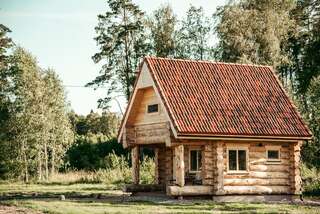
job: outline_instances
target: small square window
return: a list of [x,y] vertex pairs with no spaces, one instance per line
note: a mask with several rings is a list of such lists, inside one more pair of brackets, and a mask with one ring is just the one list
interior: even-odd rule
[[279,150],[267,150],[267,157],[268,161],[279,161],[280,159],[280,154]]
[[151,104],[153,105],[148,105],[147,108],[147,113],[155,113],[159,111],[159,109],[158,104]]

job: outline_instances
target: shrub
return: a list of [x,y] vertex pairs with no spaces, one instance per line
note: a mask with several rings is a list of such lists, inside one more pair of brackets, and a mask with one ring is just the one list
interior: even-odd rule
[[320,171],[318,170],[314,167],[309,168],[304,164],[302,164],[301,169],[301,174],[303,185],[303,194],[308,195],[320,195]]
[[113,153],[120,156],[123,155],[126,157],[128,156],[128,151],[124,149],[121,144],[119,144],[115,138],[104,142],[97,141],[86,137],[78,136],[75,144],[73,144],[71,148],[66,152],[65,160],[65,164],[64,168],[67,169],[86,170],[90,170],[92,171],[101,169],[105,169],[108,167],[105,157],[110,154]]
[[[62,173],[58,173],[50,176],[48,183],[61,183],[65,184],[84,183],[103,183],[109,185],[113,185],[120,186],[132,182],[131,171],[128,161],[123,155],[121,156],[116,155],[114,151],[105,157],[104,160],[106,168],[93,171],[87,171],[81,170],[69,171]],[[140,170],[140,179],[142,184],[152,184],[155,179],[155,164],[153,158],[147,157],[147,156],[141,161]]]

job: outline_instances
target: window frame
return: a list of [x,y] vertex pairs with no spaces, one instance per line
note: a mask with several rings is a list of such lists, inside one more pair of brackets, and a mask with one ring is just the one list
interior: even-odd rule
[[[189,173],[198,173],[202,171],[202,168],[200,168],[199,166],[198,155],[199,153],[201,154],[201,158],[200,163],[201,161],[202,162],[202,159],[203,157],[201,148],[190,148],[189,151]],[[197,152],[197,159],[196,157],[197,163],[197,169],[199,170],[191,170],[191,160],[192,162],[191,156],[191,152],[194,151],[199,152],[198,154]],[[201,163],[201,167],[202,167],[202,164],[203,163]]]
[[[161,114],[160,113],[160,104],[158,103],[147,103],[146,106],[146,114],[151,115]],[[158,111],[154,112],[148,112],[148,107],[153,105],[157,105],[158,107]]]
[[[249,153],[248,147],[228,147],[227,150],[227,172],[230,173],[234,173],[238,174],[245,173],[245,174],[249,172],[249,156],[248,151]],[[239,170],[238,153],[239,150],[245,151],[246,153],[246,170]],[[230,170],[229,165],[229,152],[230,150],[234,150],[237,151],[236,154],[236,163],[237,169],[235,170]]]
[[[271,163],[276,164],[281,163],[281,146],[266,146],[266,159],[267,163]],[[268,151],[278,151],[278,159],[269,158],[268,155]]]

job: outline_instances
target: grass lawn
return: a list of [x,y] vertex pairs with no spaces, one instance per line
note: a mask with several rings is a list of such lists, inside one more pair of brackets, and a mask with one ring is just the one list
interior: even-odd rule
[[[62,185],[44,185],[0,184],[0,195],[2,199],[0,203],[20,207],[28,208],[46,213],[75,213],[79,214],[92,213],[154,213],[320,213],[320,206],[312,206],[289,204],[244,203],[215,203],[209,200],[185,200],[181,201],[159,197],[151,197],[137,196],[131,197],[127,196],[123,196],[122,192],[118,190],[110,190],[110,187],[102,184],[84,184]],[[66,201],[59,200],[60,193],[66,195]],[[95,199],[98,194],[102,195],[102,199]]]

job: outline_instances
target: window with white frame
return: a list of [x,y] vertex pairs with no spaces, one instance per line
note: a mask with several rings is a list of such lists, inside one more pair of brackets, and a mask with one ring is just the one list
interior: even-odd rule
[[197,172],[201,171],[201,163],[202,159],[201,150],[199,149],[195,150],[194,148],[194,150],[190,150],[189,159],[190,160],[189,163],[189,170],[192,174],[192,172]]
[[243,171],[247,171],[247,149],[235,149],[231,148],[233,149],[228,149],[228,170],[231,171],[239,171],[239,172]]
[[267,161],[270,162],[280,162],[280,146],[268,146],[266,147],[266,151]]

